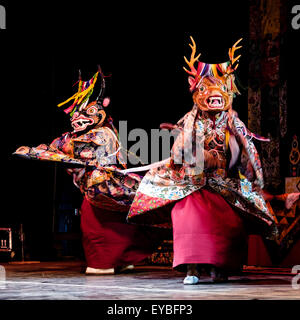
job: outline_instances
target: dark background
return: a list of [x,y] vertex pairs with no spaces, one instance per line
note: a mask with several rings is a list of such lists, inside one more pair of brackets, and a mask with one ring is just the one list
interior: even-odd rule
[[[97,70],[97,64],[101,64],[104,73],[112,76],[107,78],[107,92],[112,101],[108,111],[117,126],[119,120],[128,120],[128,129],[143,128],[148,131],[152,128],[158,128],[162,122],[176,122],[192,108],[192,100],[188,89],[187,76],[183,70],[184,63],[183,56],[190,57],[189,36],[193,36],[197,44],[198,51],[202,53],[201,60],[212,63],[228,61],[228,49],[240,38],[244,38],[239,73],[240,82],[246,87],[248,82],[248,46],[249,13],[247,1],[196,6],[192,3],[179,3],[164,7],[151,3],[133,6],[116,4],[110,8],[99,2],[97,7],[89,3],[79,5],[70,1],[66,7],[52,2],[14,4],[2,2],[7,12],[7,30],[0,30],[0,55],[2,159],[3,188],[0,226],[11,226],[17,231],[21,223],[24,227],[28,258],[44,260],[57,258],[57,254],[53,246],[53,231],[59,231],[58,221],[53,225],[53,210],[63,207],[72,210],[80,206],[81,197],[62,166],[41,162],[16,159],[10,155],[21,145],[36,146],[42,143],[48,143],[70,129],[69,118],[57,105],[73,94],[77,88],[71,86],[77,81],[78,69],[82,70],[83,79],[88,80]],[[299,32],[289,29],[285,57],[289,68],[300,71],[297,65],[299,52],[295,46],[299,37]],[[234,107],[243,121],[247,124],[247,89],[234,101]],[[297,100],[298,84],[290,80],[289,104],[292,108]],[[289,126],[296,128],[294,113],[289,111]],[[181,29],[199,30],[195,31],[176,31]],[[78,231],[78,224],[73,228]]]

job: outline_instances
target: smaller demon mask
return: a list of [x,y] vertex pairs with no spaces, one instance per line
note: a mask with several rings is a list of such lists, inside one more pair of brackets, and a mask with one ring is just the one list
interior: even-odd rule
[[98,101],[94,101],[88,104],[84,104],[80,107],[78,111],[75,111],[71,119],[71,124],[74,130],[74,132],[85,131],[88,127],[91,128],[95,126],[99,127],[100,126],[102,125],[106,117],[106,113],[103,108],[103,106],[107,106],[109,104],[109,100],[110,99],[106,98],[101,106]]
[[[208,64],[199,61],[200,53],[196,58],[196,44],[191,36],[192,44],[189,45],[192,49],[190,61],[185,57],[186,62],[190,68],[190,70],[184,69],[190,76],[189,78],[190,90],[193,94],[193,99],[198,108],[204,111],[211,112],[217,112],[226,111],[231,108],[234,95],[239,93],[234,81],[235,79],[234,73],[238,66],[235,64],[241,56],[235,58],[234,55],[236,50],[242,48],[237,46],[241,39],[229,50],[229,55],[230,61],[218,64]],[[198,62],[197,70],[194,65],[197,60]]]
[[[79,83],[78,92],[70,98],[64,102],[58,105],[59,107],[63,105],[72,100],[74,100],[73,104],[65,110],[64,109],[65,113],[70,114],[71,119],[70,120],[75,133],[78,132],[82,132],[102,125],[106,118],[106,113],[104,107],[108,106],[110,102],[110,98],[103,98],[105,89],[105,79],[100,67],[98,67],[98,72],[88,81],[82,81],[80,72],[79,75]],[[96,82],[100,73],[101,79],[101,85],[100,92],[97,98],[97,100],[89,103],[89,99],[93,93]]]

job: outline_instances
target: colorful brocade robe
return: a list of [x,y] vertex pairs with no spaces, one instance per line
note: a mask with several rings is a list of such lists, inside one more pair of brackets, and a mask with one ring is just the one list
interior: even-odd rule
[[[183,165],[174,164],[174,157],[171,156],[168,162],[160,167],[150,170],[145,176],[140,184],[128,215],[128,221],[166,227],[171,227],[171,211],[157,210],[175,202],[204,187],[218,193],[243,215],[250,215],[261,222],[269,232],[265,235],[271,239],[276,236],[277,232],[273,217],[270,213],[260,192],[263,187],[263,175],[260,160],[256,149],[252,141],[254,135],[248,130],[234,111],[229,119],[228,112],[222,111],[213,120],[204,112],[199,112],[194,108],[195,115],[193,128],[199,135],[204,137],[204,150],[214,150],[221,161],[221,165],[216,169],[209,169],[204,167],[202,172],[197,175],[187,174],[191,168],[187,168]],[[238,161],[232,169],[228,170],[230,151],[226,144],[226,131],[235,136],[240,148]],[[172,151],[174,155],[177,151],[180,139],[180,134],[176,139]]]
[[[90,203],[100,208],[113,211],[124,212],[128,212],[130,205],[134,199],[135,193],[141,180],[140,176],[136,174],[124,174],[119,170],[125,166],[122,160],[119,152],[120,148],[117,136],[109,127],[104,126],[90,130],[85,134],[79,136],[73,133],[68,132],[57,138],[49,145],[42,144],[36,148],[20,147],[15,153],[33,159],[63,162],[72,164],[75,169],[67,169],[73,176],[73,182],[81,191]],[[75,168],[77,164],[79,168]]]

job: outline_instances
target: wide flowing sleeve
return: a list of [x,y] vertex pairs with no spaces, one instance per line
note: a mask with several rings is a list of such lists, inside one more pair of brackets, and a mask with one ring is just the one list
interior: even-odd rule
[[[264,182],[262,166],[258,152],[252,140],[253,136],[242,121],[234,114],[232,124],[232,128],[231,128],[237,139],[242,145],[243,149],[241,155],[241,164],[242,162],[244,172],[240,172],[244,175],[251,181],[255,178],[255,183],[262,189],[264,188]],[[253,176],[255,173],[255,177]]]

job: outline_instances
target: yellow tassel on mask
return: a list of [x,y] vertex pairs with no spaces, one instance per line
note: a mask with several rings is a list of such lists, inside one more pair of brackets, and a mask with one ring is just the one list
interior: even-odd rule
[[94,77],[94,81],[93,82],[88,88],[81,92],[80,92],[82,85],[82,81],[80,81],[79,86],[78,92],[71,97],[65,101],[59,104],[58,103],[58,107],[60,107],[65,104],[72,100],[76,100],[74,101],[76,104],[80,104],[82,101],[90,91],[94,89],[95,83],[96,83],[99,72],[97,72]]

